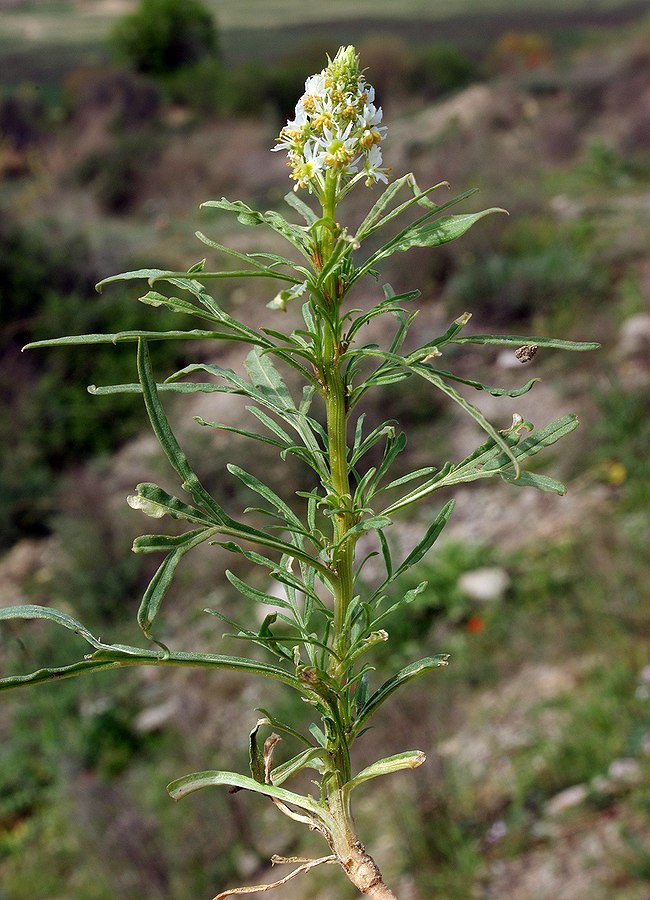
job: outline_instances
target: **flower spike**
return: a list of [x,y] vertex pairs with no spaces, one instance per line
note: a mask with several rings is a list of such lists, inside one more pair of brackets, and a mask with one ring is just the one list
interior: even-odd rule
[[379,145],[386,135],[387,128],[381,126],[382,110],[374,105],[375,91],[366,81],[359,68],[359,58],[353,46],[341,47],[335,57],[321,73],[310,76],[305,82],[305,92],[296,105],[295,117],[282,128],[273,151],[286,150],[292,178],[295,182],[294,189],[307,188],[321,198],[324,194],[326,177],[334,175],[340,181],[346,182],[361,172],[368,186],[378,181],[387,182],[386,170],[382,165],[382,153]]

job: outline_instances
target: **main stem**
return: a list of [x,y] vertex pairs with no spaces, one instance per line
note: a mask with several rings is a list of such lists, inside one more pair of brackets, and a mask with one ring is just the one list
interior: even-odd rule
[[[337,276],[332,274],[324,288],[323,295],[328,306],[323,335],[322,370],[326,412],[331,490],[336,508],[333,526],[333,539],[338,548],[333,559],[336,576],[334,583],[333,645],[339,658],[331,657],[329,672],[339,683],[341,694],[346,690],[347,667],[345,657],[349,649],[350,630],[345,618],[353,595],[354,539],[343,540],[345,535],[357,520],[350,488],[347,437],[347,388],[340,360],[342,349],[338,310],[342,299],[338,294]],[[379,869],[357,837],[345,784],[351,778],[349,748],[346,735],[337,733],[336,745],[331,748],[334,776],[328,782],[328,805],[336,823],[330,842],[332,849],[348,877],[361,893],[376,900],[398,900],[384,883]],[[326,265],[336,242],[336,198],[338,179],[329,175],[325,187],[321,236],[322,263]]]
[[[334,543],[339,544],[346,533],[355,523],[350,486],[347,450],[347,408],[346,385],[341,370],[340,357],[342,352],[338,310],[342,298],[338,296],[337,276],[333,273],[324,287],[324,298],[328,305],[327,317],[324,321],[323,348],[323,374],[325,394],[331,487],[338,510],[334,515]],[[349,631],[345,626],[346,614],[353,595],[353,575],[354,541],[348,540],[341,543],[333,561],[336,572],[334,602],[333,640],[339,659],[345,655],[349,647]],[[323,266],[327,263],[336,242],[336,197],[338,185],[338,177],[330,173],[326,180],[323,204],[323,221],[321,247]],[[330,667],[330,674],[343,675],[333,658]]]

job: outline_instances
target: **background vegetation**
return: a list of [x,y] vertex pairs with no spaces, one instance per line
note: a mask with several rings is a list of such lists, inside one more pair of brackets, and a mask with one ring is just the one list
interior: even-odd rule
[[[132,357],[117,348],[20,354],[24,342],[54,334],[140,327],[149,319],[132,290],[94,293],[93,283],[112,272],[153,264],[188,267],[201,254],[192,232],[198,227],[220,240],[243,240],[197,210],[198,202],[225,194],[268,209],[287,188],[284,164],[267,150],[310,74],[342,43],[356,41],[392,128],[386,157],[397,173],[414,170],[421,184],[449,179],[455,188],[481,187],[481,204],[506,206],[511,216],[474,230],[461,242],[381,274],[399,290],[420,287],[422,330],[471,309],[477,331],[536,332],[603,341],[603,351],[579,359],[539,353],[529,370],[544,380],[517,409],[542,426],[557,413],[578,411],[583,426],[550,467],[570,484],[566,499],[540,499],[506,486],[466,489],[442,549],[413,577],[430,583],[394,631],[386,653],[451,652],[452,666],[411,692],[409,705],[388,706],[375,742],[402,750],[404,733],[429,756],[429,765],[367,794],[363,826],[400,897],[645,898],[650,877],[649,460],[650,297],[650,61],[646,4],[470,4],[400,4],[359,3],[322,6],[294,2],[210,3],[210,36],[184,64],[142,65],[134,52],[117,55],[121,16],[138,5],[4,2],[0,30],[0,604],[28,601],[58,605],[116,639],[134,640],[133,616],[146,575],[128,547],[142,526],[123,501],[136,482],[166,471],[145,435],[138,399],[91,398],[84,386],[131,378]],[[257,694],[245,680],[183,673],[162,680],[146,672],[4,696],[0,708],[0,896],[13,900],[208,897],[229,881],[261,880],[279,838],[287,854],[312,852],[251,797],[205,793],[176,807],[165,795],[164,784],[192,768],[244,766],[253,707],[261,704],[284,716],[284,697]],[[437,399],[397,384],[385,399],[411,433],[408,450],[421,466],[461,453],[473,439]],[[175,646],[216,646],[203,606],[236,603],[211,552],[183,574],[167,613],[166,632]],[[238,406],[186,410],[180,423],[205,479],[235,505],[247,502],[218,473],[233,453],[246,469],[243,446],[218,444],[191,423],[191,414],[239,416]],[[75,657],[80,645],[34,625],[0,633],[1,671]],[[458,359],[471,376],[482,365],[487,380],[508,381],[515,360],[495,355]],[[258,322],[268,296],[259,294],[221,298]],[[346,884],[320,876],[313,893],[324,900],[348,897]],[[379,802],[395,810],[394,825],[378,835],[373,813]],[[486,404],[485,411],[507,426],[511,408]],[[277,468],[276,458],[255,456],[249,467]],[[177,366],[162,345],[156,366]],[[406,547],[412,522],[403,521]]]

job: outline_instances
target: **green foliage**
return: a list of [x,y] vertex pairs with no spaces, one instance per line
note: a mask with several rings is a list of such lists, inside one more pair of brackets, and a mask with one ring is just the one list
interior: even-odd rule
[[501,251],[478,255],[454,275],[448,285],[450,299],[457,308],[469,305],[475,297],[480,297],[482,313],[499,322],[530,318],[534,313],[552,320],[561,309],[564,325],[569,324],[565,311],[572,309],[578,318],[584,297],[591,302],[605,294],[609,281],[602,261],[596,254],[593,244],[589,245],[582,222],[574,223],[568,228],[558,228],[555,224],[542,219],[524,220],[515,227],[506,228]]
[[[0,441],[9,449],[0,472],[0,545],[9,545],[19,534],[40,533],[47,528],[56,487],[55,476],[72,460],[108,453],[140,430],[140,407],[129,396],[106,397],[99,402],[88,394],[86,386],[96,380],[108,380],[121,371],[126,378],[135,370],[131,359],[102,346],[86,354],[65,350],[55,356],[20,353],[28,337],[46,336],[59,329],[91,331],[142,325],[147,321],[147,310],[124,291],[107,298],[94,294],[95,276],[90,249],[80,235],[19,229],[6,220],[0,227],[0,306],[4,315],[0,332],[2,391],[0,398]],[[165,342],[156,349],[172,365],[183,358],[174,345]]]
[[[617,661],[595,667],[582,681],[579,692],[571,692],[555,700],[538,705],[532,718],[540,723],[536,726],[537,740],[523,752],[518,764],[517,802],[529,805],[537,805],[565,788],[578,784],[587,783],[599,776],[605,776],[611,761],[627,754],[630,748],[630,739],[644,709],[644,703],[635,697],[637,673],[628,661]],[[552,728],[547,724],[552,721],[556,723]]]
[[429,97],[439,97],[463,89],[480,78],[480,67],[459,48],[451,44],[438,44],[416,51],[410,75],[410,89]]
[[156,76],[165,76],[186,66],[190,66],[205,58],[219,56],[217,27],[211,14],[200,0],[141,0],[139,7],[133,12],[123,17],[115,28],[112,37],[112,42],[119,56],[128,62],[136,70]]
[[617,487],[622,494],[626,509],[646,510],[650,499],[650,459],[648,452],[650,437],[650,408],[647,391],[643,388],[626,388],[614,378],[594,392],[600,413],[594,432],[597,448],[592,457],[598,466],[602,479]]

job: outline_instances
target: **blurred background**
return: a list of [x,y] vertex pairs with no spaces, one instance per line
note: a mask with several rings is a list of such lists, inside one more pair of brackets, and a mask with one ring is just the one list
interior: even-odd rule
[[[109,346],[20,353],[25,342],[64,334],[178,326],[178,321],[137,302],[138,285],[93,291],[100,277],[141,266],[186,269],[205,254],[194,230],[244,250],[265,239],[197,206],[225,195],[263,209],[279,206],[290,185],[282,157],[268,151],[311,75],[343,44],[355,43],[390,126],[384,157],[397,175],[413,170],[421,187],[447,179],[454,190],[481,189],[462,209],[505,206],[510,217],[489,217],[456,244],[399,258],[380,274],[396,291],[421,288],[419,337],[471,310],[473,330],[602,341],[597,354],[539,353],[524,369],[513,356],[488,349],[448,353],[454,371],[507,387],[538,376],[542,382],[517,402],[471,397],[503,429],[517,410],[540,427],[566,412],[577,412],[583,425],[538,463],[569,486],[563,499],[487,482],[458,490],[458,508],[443,539],[406,588],[428,579],[429,587],[393,626],[375,678],[419,656],[449,651],[452,665],[410,686],[399,703],[388,703],[356,751],[355,765],[411,747],[427,752],[427,766],[371,785],[358,801],[359,831],[401,900],[644,898],[650,897],[650,243],[650,6],[647,2],[496,0],[312,2],[284,0],[0,0],[0,606],[37,602],[66,610],[107,640],[139,643],[134,614],[154,561],[130,553],[132,538],[151,527],[124,503],[138,480],[176,486],[156,448],[137,396],[91,397],[85,386],[134,380],[133,350]],[[0,898],[4,900],[207,899],[228,885],[271,880],[269,854],[322,855],[323,846],[246,793],[203,792],[175,805],[164,792],[169,780],[206,767],[246,770],[248,734],[262,705],[284,720],[305,713],[275,688],[230,675],[142,670],[2,695],[0,706]],[[210,547],[184,565],[166,603],[160,636],[176,648],[242,653],[201,610],[218,604],[227,612],[243,602],[222,576],[227,559]],[[409,465],[460,459],[481,440],[476,430],[428,390],[402,381],[365,409],[371,422],[395,416],[409,433]],[[235,514],[248,503],[222,469],[231,456],[252,472],[278,471],[277,458],[197,427],[192,416],[239,421],[240,407],[211,396],[168,408],[205,482]],[[86,646],[71,634],[23,623],[0,631],[1,675],[80,658]],[[282,889],[281,897],[344,900],[355,895],[343,876],[327,867]],[[214,295],[240,317],[276,328],[264,288],[219,287]],[[205,353],[234,368],[242,362],[234,349],[163,344],[154,348],[160,376]],[[428,522],[424,514],[398,522],[397,537],[408,548]],[[310,487],[299,468],[278,473],[278,490]]]

